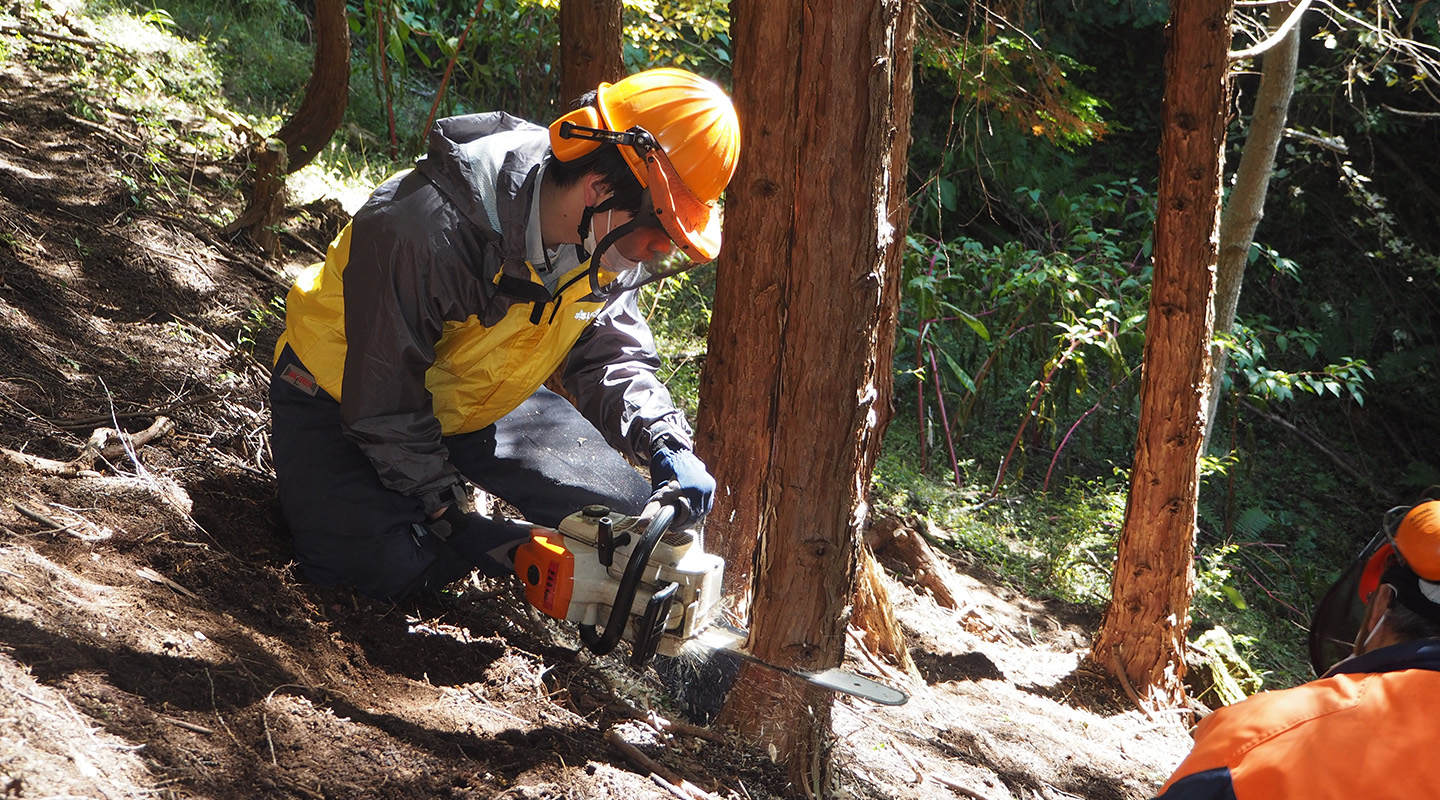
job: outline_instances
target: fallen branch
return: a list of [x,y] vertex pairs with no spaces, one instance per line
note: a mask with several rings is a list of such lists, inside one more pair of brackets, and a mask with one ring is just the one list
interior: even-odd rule
[[695,785],[652,759],[626,740],[614,727],[606,732],[606,740],[637,766],[648,771],[650,777],[659,785],[677,796],[689,800],[719,800],[719,798]]
[[69,462],[64,462],[40,457],[0,447],[0,455],[10,462],[43,474],[61,477],[76,477],[80,471]]
[[978,800],[991,800],[990,797],[977,791],[963,785],[945,776],[932,774],[926,776],[934,782],[950,789],[964,796]]
[[644,711],[625,704],[626,712],[634,719],[647,725],[662,735],[677,734],[687,735],[723,744],[726,740],[722,734],[707,728],[680,721],[673,721],[659,715],[652,710]]
[[197,733],[207,735],[213,735],[215,731],[200,725],[188,722],[184,720],[168,716],[162,715],[160,718],[178,727]]
[[120,419],[147,418],[152,417],[160,418],[181,408],[225,397],[221,392],[209,392],[162,406],[126,412],[116,412],[110,415],[99,416],[70,420],[46,420],[49,424],[64,430],[73,430],[87,428]]
[[13,504],[16,510],[22,515],[32,520],[48,526],[54,531],[67,531],[77,526],[76,523],[62,523],[40,512],[17,502]]
[[960,604],[947,578],[949,567],[941,561],[921,533],[908,528],[903,521],[895,517],[885,516],[877,519],[865,536],[865,542],[875,554],[877,558],[897,560],[909,569],[913,580],[929,591],[941,607],[958,610]]
[[1364,484],[1379,497],[1392,504],[1399,502],[1398,498],[1391,492],[1362,473],[1346,459],[1313,436],[1303,431],[1293,424],[1279,416],[1263,410],[1242,399],[1239,404],[1246,409],[1292,433],[1325,456],[1340,469],[1358,481]]
[[153,424],[144,431],[134,434],[129,434],[109,428],[96,428],[75,459],[68,462],[45,458],[0,447],[0,455],[13,463],[49,475],[61,477],[75,477],[94,473],[95,461],[102,459],[114,459],[131,452],[136,448],[174,431],[174,423],[164,416],[156,418]]
[[0,25],[0,32],[11,32],[26,36],[66,42],[96,49],[109,49],[119,53],[120,49],[108,42],[91,38],[71,36],[51,33],[27,26],[5,25]]
[[922,782],[929,780],[975,800],[992,800],[988,796],[970,788],[948,777],[936,774],[924,768],[919,761],[899,739],[893,737],[890,741],[896,751],[904,759],[916,776],[915,782]]
[[169,578],[148,567],[146,568],[141,568],[136,571],[137,576],[149,581],[163,585],[189,598],[198,600],[200,598],[196,594]]
[[64,117],[71,123],[99,134],[108,138],[114,143],[124,148],[129,148],[144,144],[141,140],[121,130],[105,126],[67,113]]

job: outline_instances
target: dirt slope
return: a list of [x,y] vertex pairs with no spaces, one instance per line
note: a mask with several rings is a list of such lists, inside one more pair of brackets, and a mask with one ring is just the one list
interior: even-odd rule
[[[292,254],[275,263],[222,236],[207,218],[236,202],[237,165],[213,162],[138,127],[118,108],[97,123],[76,117],[69,72],[41,53],[55,40],[10,32],[10,60],[0,65],[0,766],[0,798],[332,798],[671,797],[671,792],[606,739],[617,734],[711,796],[738,798],[794,797],[779,766],[724,731],[661,732],[643,720],[645,709],[679,720],[676,703],[655,676],[578,653],[568,631],[535,621],[507,585],[477,583],[394,608],[306,583],[296,573],[276,511],[267,459],[266,355],[278,332],[271,302],[283,292],[284,270],[310,260],[344,219],[318,208],[290,220]],[[1098,677],[1076,671],[1093,623],[956,573],[965,607],[949,611],[897,581],[890,588],[924,679],[907,679],[859,657],[849,667],[905,686],[913,700],[896,709],[837,699],[834,746],[843,797],[1146,798],[1189,747],[1177,716],[1144,717]],[[117,428],[143,441],[127,450],[102,429]],[[137,200],[136,186],[166,186]]]

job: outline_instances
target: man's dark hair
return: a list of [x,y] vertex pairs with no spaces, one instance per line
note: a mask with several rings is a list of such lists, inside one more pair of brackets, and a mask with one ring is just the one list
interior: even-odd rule
[[1387,624],[1396,634],[1407,640],[1412,640],[1430,638],[1440,638],[1440,624],[1423,616],[1399,601],[1397,596],[1397,601],[1392,603],[1387,616]]
[[[591,173],[600,174],[605,185],[613,192],[612,209],[638,215],[643,201],[643,188],[616,145],[602,143],[594,150],[569,162],[558,160],[552,151],[546,158],[546,175],[562,187],[572,186],[586,175]],[[570,110],[595,104],[598,95],[594,90],[583,95],[572,104]]]

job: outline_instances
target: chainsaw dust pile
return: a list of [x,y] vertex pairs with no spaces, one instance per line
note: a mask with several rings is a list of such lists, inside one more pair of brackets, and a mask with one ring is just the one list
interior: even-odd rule
[[[117,108],[97,121],[78,118],[67,73],[30,66],[16,55],[0,68],[0,798],[376,798],[659,798],[682,794],[740,800],[795,797],[778,765],[723,730],[661,729],[645,712],[682,721],[656,677],[576,653],[565,630],[535,621],[506,584],[481,584],[393,608],[300,580],[278,519],[268,467],[265,357],[279,330],[271,301],[283,293],[283,270],[313,260],[343,222],[343,213],[318,207],[292,217],[280,264],[226,239],[208,219],[240,201],[233,187],[241,170],[153,138]],[[1147,798],[1186,752],[1189,741],[1177,716],[1147,718],[1101,678],[1076,670],[1096,620],[1072,617],[957,573],[961,609],[947,610],[895,580],[891,592],[923,679],[907,680],[911,703],[894,709],[837,699],[833,729],[841,796],[868,798]],[[861,657],[846,666],[882,680],[895,680]],[[43,44],[22,36],[12,51]]]

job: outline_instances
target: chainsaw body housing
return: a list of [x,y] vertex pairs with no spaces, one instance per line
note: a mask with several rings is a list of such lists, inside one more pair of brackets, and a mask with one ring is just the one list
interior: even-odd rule
[[627,572],[632,576],[633,596],[620,636],[650,653],[677,656],[687,641],[710,625],[719,609],[724,560],[705,551],[698,531],[683,529],[665,531],[654,544],[645,563],[634,570],[628,569],[642,538],[642,519],[593,505],[563,519],[556,529],[534,528],[531,541],[520,546],[515,555],[516,572],[525,588],[527,601],[548,616],[573,622],[593,631],[596,626],[614,626],[614,606],[630,593],[625,585]]

